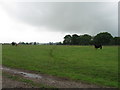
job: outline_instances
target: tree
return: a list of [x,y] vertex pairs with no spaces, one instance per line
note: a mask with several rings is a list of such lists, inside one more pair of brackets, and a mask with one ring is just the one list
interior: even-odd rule
[[111,38],[110,45],[120,45],[120,37],[114,37],[112,40]]
[[72,44],[71,43],[71,35],[66,35],[64,38],[63,44],[68,45]]
[[12,42],[12,44],[11,42],[12,46],[16,45],[16,42]]
[[115,46],[116,45],[120,45],[120,37],[114,37],[113,39],[114,41]]
[[77,34],[73,34],[71,40],[71,44],[74,45],[79,45],[79,36]]
[[62,42],[57,42],[56,45],[62,45]]
[[36,45],[38,43],[34,42],[33,44]]
[[109,45],[111,40],[113,39],[112,35],[109,33],[107,32],[104,32],[97,34],[94,38],[93,40],[95,42],[93,43],[105,45]]
[[79,44],[82,45],[89,45],[91,42],[92,36],[88,35],[89,34],[85,34],[80,36],[79,37]]
[[26,45],[25,44],[27,43],[23,42],[19,42],[18,44]]
[[29,43],[27,42],[24,44],[29,45]]

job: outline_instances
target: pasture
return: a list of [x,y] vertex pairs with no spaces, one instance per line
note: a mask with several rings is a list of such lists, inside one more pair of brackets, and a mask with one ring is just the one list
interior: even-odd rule
[[3,45],[2,48],[3,52],[2,53],[2,64],[5,66],[15,68],[24,69],[34,71],[38,73],[43,73],[60,77],[64,77],[73,80],[80,81],[99,85],[106,86],[118,87],[118,47],[116,46],[103,46],[103,47],[102,51],[101,49],[96,50],[93,46],[62,46],[56,45],[58,46],[52,45],[20,45],[16,47],[16,46],[7,45]]

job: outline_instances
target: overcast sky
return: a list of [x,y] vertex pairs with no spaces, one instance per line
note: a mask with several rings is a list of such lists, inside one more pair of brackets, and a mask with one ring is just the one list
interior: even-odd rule
[[0,38],[0,42],[10,42],[14,41],[18,42],[22,41],[27,42],[34,42],[34,41],[42,43],[63,41],[63,37],[68,34],[79,34],[77,35],[86,34],[95,35],[100,32],[108,32],[112,34],[114,36],[118,36],[118,2],[37,2],[28,2],[30,1],[24,2],[19,2],[18,0],[13,2],[8,2],[4,0],[0,2],[0,34],[1,32]]

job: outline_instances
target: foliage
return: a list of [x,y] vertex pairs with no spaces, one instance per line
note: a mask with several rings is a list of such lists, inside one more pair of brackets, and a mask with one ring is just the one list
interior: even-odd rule
[[71,40],[71,44],[74,45],[78,45],[79,43],[79,36],[77,34],[73,34]]
[[114,45],[120,45],[120,37],[115,37],[113,38],[114,42]]
[[66,35],[64,38],[63,44],[68,45],[72,44],[71,43],[71,37],[72,39],[71,35]]
[[66,45],[91,45],[95,44],[110,45],[120,45],[120,37],[113,37],[110,33],[106,32],[102,32],[98,33],[96,36],[92,36],[87,34],[81,35],[73,34],[72,36],[70,35],[66,35],[64,38],[63,44]]
[[16,46],[16,42],[15,42],[10,43],[14,46],[15,44]]
[[110,33],[106,32],[104,32],[97,34],[94,38],[94,43],[105,45],[109,45],[109,44],[111,40],[112,39],[113,39],[112,35]]
[[83,34],[85,35],[81,35],[79,38],[79,44],[82,45],[90,45],[92,37],[93,36],[91,36],[87,34]]

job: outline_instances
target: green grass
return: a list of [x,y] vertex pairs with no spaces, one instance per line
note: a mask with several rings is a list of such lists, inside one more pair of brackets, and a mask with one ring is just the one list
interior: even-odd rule
[[5,77],[9,78],[9,79],[17,81],[26,83],[31,86],[33,87],[36,86],[34,87],[45,88],[52,88],[54,87],[50,87],[42,84],[36,83],[31,80],[23,78],[19,76],[9,74],[9,73],[4,72],[1,74]]
[[107,86],[118,87],[118,47],[116,46],[104,46],[102,50],[99,49],[97,50],[94,49],[93,46],[67,46],[41,45],[34,45],[22,46],[15,47],[7,45],[3,45],[3,62],[2,60],[3,65],[10,67],[17,68],[19,68],[28,70],[32,70],[36,72],[44,73],[57,76],[71,78],[69,79],[76,80],[80,80],[84,82],[91,83],[99,85]]

